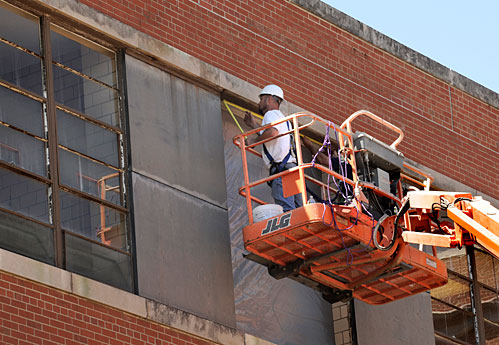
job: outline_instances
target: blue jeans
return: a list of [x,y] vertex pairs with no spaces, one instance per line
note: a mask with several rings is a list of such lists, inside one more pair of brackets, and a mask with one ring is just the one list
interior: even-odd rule
[[[303,206],[301,194],[296,194],[292,196],[285,198],[283,195],[282,178],[279,178],[272,180],[271,188],[272,190],[272,196],[276,204],[281,205],[283,208],[284,212]],[[291,168],[289,167],[297,166],[293,163],[286,164],[286,168]]]

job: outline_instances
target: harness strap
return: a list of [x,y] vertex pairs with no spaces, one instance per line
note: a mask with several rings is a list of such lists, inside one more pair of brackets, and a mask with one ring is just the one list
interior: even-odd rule
[[[266,144],[262,144],[264,153],[269,161],[269,162],[271,166],[271,169],[274,164],[280,164],[276,167],[278,167],[278,171],[275,173],[280,173],[284,168],[292,154],[292,149],[295,150],[293,146],[294,145],[290,145],[290,149],[288,153],[280,163],[276,163],[274,159],[269,152],[265,145]],[[290,130],[290,126],[288,121],[286,121],[287,127],[288,127],[288,131]],[[292,133],[291,136],[290,140],[292,140]]]

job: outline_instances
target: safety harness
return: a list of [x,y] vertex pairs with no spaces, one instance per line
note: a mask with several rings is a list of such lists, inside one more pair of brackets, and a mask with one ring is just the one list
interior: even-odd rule
[[[292,135],[290,132],[290,150],[281,162],[276,162],[266,147],[265,144],[262,144],[264,153],[269,161],[269,162],[271,166],[269,170],[269,175],[273,175],[281,172],[285,170],[286,170],[285,167],[288,161],[292,155],[296,156],[296,151],[294,145],[293,133]],[[289,122],[286,122],[288,130],[289,131],[291,130]],[[272,181],[269,181],[268,184],[271,185]]]

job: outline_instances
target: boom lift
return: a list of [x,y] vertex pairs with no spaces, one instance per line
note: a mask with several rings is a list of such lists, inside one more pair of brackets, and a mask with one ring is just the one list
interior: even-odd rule
[[[436,247],[458,247],[477,243],[499,258],[499,213],[489,203],[466,193],[458,193],[430,191],[431,177],[406,163],[396,146],[403,140],[403,132],[398,127],[367,111],[362,110],[352,114],[339,128],[310,113],[296,113],[281,120],[236,136],[233,141],[241,150],[243,166],[244,184],[238,191],[246,200],[249,223],[243,230],[244,246],[251,253],[246,257],[267,266],[270,274],[277,279],[288,277],[321,291],[326,299],[332,302],[353,296],[370,304],[384,304],[447,284],[447,271],[444,263],[437,258]],[[292,122],[294,128],[280,135],[293,134],[298,166],[256,181],[249,181],[247,154],[262,155],[253,148],[269,139],[246,145],[244,137],[286,121]],[[256,223],[253,217],[253,203],[264,205],[264,201],[251,194],[252,188],[282,176],[284,197],[300,193],[304,206]],[[340,172],[319,164],[303,162],[301,147],[300,132],[316,123],[322,123],[326,128],[325,146],[330,146],[329,133],[335,133],[339,147]],[[398,139],[388,145],[364,133],[352,131],[352,121],[360,116],[366,116],[398,134]],[[314,185],[319,186],[327,200],[321,203],[307,203],[307,188]],[[327,179],[327,183],[308,176],[305,171],[312,168],[320,170]],[[425,190],[404,193],[403,185],[418,185]],[[431,255],[410,244],[431,245],[433,249]],[[426,178],[424,182],[402,172],[403,168]],[[352,168],[351,179],[345,175],[347,164]],[[342,195],[331,201],[331,193]]]

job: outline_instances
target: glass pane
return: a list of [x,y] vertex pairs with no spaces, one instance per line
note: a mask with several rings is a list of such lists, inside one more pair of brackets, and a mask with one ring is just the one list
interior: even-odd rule
[[125,215],[120,212],[66,192],[60,191],[61,203],[61,217],[62,227],[66,230],[76,233],[107,245],[128,251],[127,239],[126,236]]
[[499,343],[499,325],[491,322],[485,321],[484,324],[486,342],[485,340],[486,345],[498,345]]
[[[53,60],[79,72],[83,73],[109,85],[116,87],[114,56],[112,52],[107,51],[102,48],[98,52],[96,49],[101,48],[95,45],[92,48],[74,40],[64,36],[58,32],[52,31],[51,36]],[[83,38],[80,42],[86,42]]]
[[57,110],[58,134],[59,143],[74,150],[102,161],[114,166],[118,167],[119,161],[118,138],[118,134],[71,115],[62,111]]
[[5,39],[17,44],[34,52],[40,53],[38,18],[19,10],[12,9],[6,5],[0,5],[0,36]]
[[17,174],[5,169],[0,168],[0,207],[16,212],[43,222],[49,223],[48,204],[48,188],[45,184]]
[[475,343],[474,338],[474,324],[472,314],[459,310],[455,309],[437,301],[432,298],[432,311],[435,331],[445,334],[451,338],[457,339],[461,341],[473,344]]
[[[437,335],[435,339],[435,345],[463,345],[463,342],[458,342],[453,340],[447,339],[449,338],[440,337],[440,335]],[[473,345],[475,344],[471,344],[469,345]]]
[[444,301],[448,303],[466,310],[471,310],[471,305],[469,283],[465,280],[457,277],[449,272],[448,280],[448,284],[430,291],[432,297],[434,297]]
[[8,89],[0,86],[0,121],[7,123],[11,125],[29,132],[40,137],[44,137],[43,128],[43,124],[42,103]]
[[28,54],[20,50],[10,46],[4,43],[0,42],[0,78],[13,84],[22,87],[39,95],[43,94],[42,93],[41,62],[39,58]]
[[495,272],[495,267],[498,263],[497,259],[494,259],[491,255],[475,250],[476,265],[478,281],[486,285],[495,289],[497,288],[497,278]]
[[465,249],[451,248],[450,249],[446,248],[437,248],[437,257],[443,261],[446,265],[449,270],[459,273],[465,277],[469,277],[467,258]]
[[54,249],[53,230],[52,229],[16,216],[0,211],[0,240],[0,246],[4,249],[42,261],[51,264],[55,264]]
[[480,287],[480,294],[484,316],[484,318],[490,320],[488,321],[494,322],[499,324],[499,297],[497,292],[491,290],[486,288]]
[[60,175],[60,180],[62,184],[66,185],[116,204],[121,205],[121,191],[119,175],[117,171],[83,157],[67,151],[63,149],[59,149]]
[[47,176],[45,161],[45,143],[42,141],[7,127],[0,125],[0,159],[7,162],[33,172],[42,176]]
[[53,66],[54,75],[55,97],[56,101],[69,107],[77,111],[104,122],[115,126],[119,125],[117,107],[118,95],[116,91],[93,81],[89,80],[67,71],[57,66]]
[[127,291],[132,291],[132,266],[131,257],[125,254],[116,251],[71,235],[66,233],[65,237],[66,267],[67,270],[80,274]]

